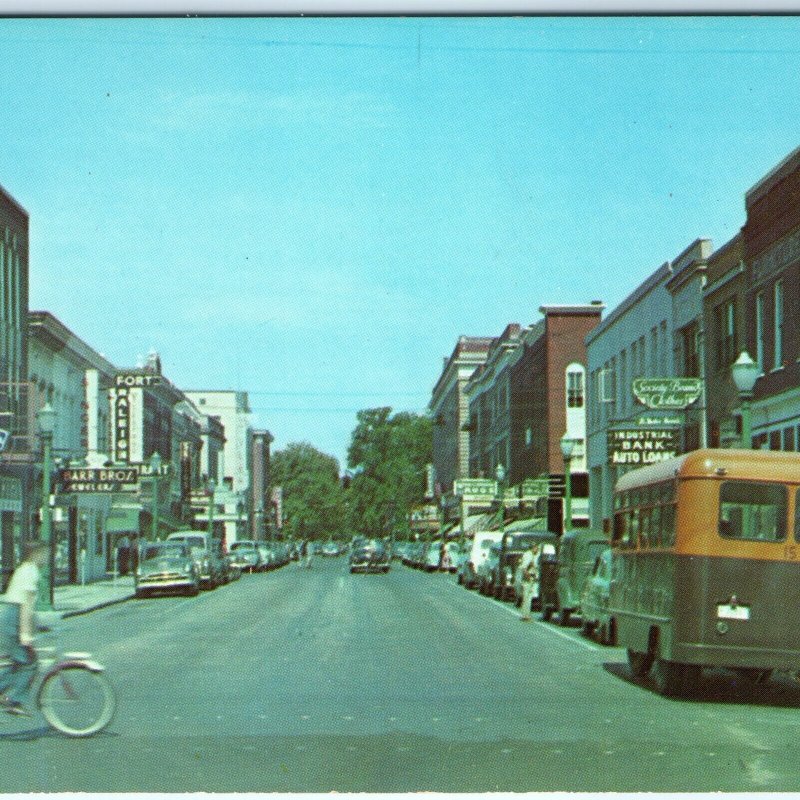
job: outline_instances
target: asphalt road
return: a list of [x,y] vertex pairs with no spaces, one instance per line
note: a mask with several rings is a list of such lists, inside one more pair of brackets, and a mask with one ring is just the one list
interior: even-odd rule
[[800,686],[783,676],[755,688],[722,671],[706,674],[695,697],[677,701],[658,696],[649,683],[630,680],[622,649],[603,647],[583,638],[577,628],[566,630],[540,622],[521,624],[513,608],[457,587],[452,576],[420,573],[398,565],[387,575],[350,575],[344,558],[317,559],[311,571],[292,565],[265,575],[244,576],[239,582],[192,599],[166,598],[133,601],[64,621],[59,640],[64,649],[89,649],[105,664],[119,694],[118,714],[107,732],[88,740],[70,740],[46,730],[40,721],[0,718],[0,791],[182,792],[475,791],[797,791],[800,787]]

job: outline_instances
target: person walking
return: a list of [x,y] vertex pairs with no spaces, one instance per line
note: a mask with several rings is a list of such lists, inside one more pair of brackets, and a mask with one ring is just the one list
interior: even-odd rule
[[539,568],[539,544],[533,541],[529,549],[523,554],[518,567],[521,571],[521,578],[522,594],[520,607],[521,611],[520,621],[531,621],[532,602],[538,588]]
[[7,663],[0,670],[0,706],[7,713],[19,716],[31,716],[25,707],[37,667],[37,658],[33,646],[35,626],[35,617],[34,613],[40,577],[40,569],[46,564],[49,553],[48,545],[37,541],[26,544],[24,559],[14,571],[5,594],[0,599],[0,659]]

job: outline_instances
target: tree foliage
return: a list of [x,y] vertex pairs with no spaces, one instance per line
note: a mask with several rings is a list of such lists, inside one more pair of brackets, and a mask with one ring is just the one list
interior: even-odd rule
[[426,486],[426,465],[431,461],[432,445],[432,425],[428,417],[406,412],[399,412],[393,415],[391,407],[359,410],[348,453],[348,467],[353,473],[348,492],[348,520],[353,530],[367,535],[382,536],[406,527],[411,507],[423,502]]
[[271,458],[271,484],[283,487],[284,534],[304,539],[324,539],[344,533],[345,519],[344,493],[339,478],[339,462],[333,457],[317,450],[309,443],[290,443],[284,450],[276,451]]

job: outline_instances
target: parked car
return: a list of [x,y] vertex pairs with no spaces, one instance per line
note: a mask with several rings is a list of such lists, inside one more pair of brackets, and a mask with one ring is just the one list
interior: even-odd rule
[[595,635],[601,643],[614,645],[616,639],[611,620],[609,605],[612,554],[611,548],[606,548],[596,559],[592,572],[586,580],[581,597],[581,611],[583,632],[587,635]]
[[554,612],[558,614],[557,622],[561,625],[567,625],[572,614],[581,614],[581,594],[586,579],[591,572],[598,556],[610,545],[604,533],[589,529],[576,529],[563,535],[558,547],[558,573],[555,585],[548,596],[542,598],[542,617],[547,620]]
[[252,573],[261,570],[261,556],[254,540],[238,540],[231,545],[230,552],[233,561],[244,572]]
[[[539,578],[535,583],[531,604],[531,608],[526,610],[529,612],[537,609],[541,607],[541,596],[542,574],[543,567],[548,561],[553,562],[557,562],[557,542],[544,542],[540,545],[540,549],[535,561]],[[520,559],[517,563],[514,574],[513,585],[513,595],[515,599],[515,603],[521,607],[523,592],[523,571],[521,568],[522,560]]]
[[442,544],[440,540],[434,540],[425,543],[421,555],[420,567],[426,571],[433,571],[438,570],[441,562],[441,554]]
[[241,570],[235,562],[230,553],[231,552],[222,553],[223,570],[226,576],[226,583],[237,580],[241,577]]
[[377,572],[388,573],[390,566],[390,561],[388,553],[382,543],[372,540],[364,545],[356,549],[351,553],[349,561],[350,573],[361,572]]
[[499,543],[493,543],[490,546],[486,557],[479,566],[477,570],[477,579],[478,589],[481,594],[491,594],[493,591],[493,579],[499,560],[501,547]]
[[468,543],[457,540],[453,540],[446,543],[442,552],[442,559],[439,568],[440,570],[455,574],[461,565],[466,559],[469,551]]
[[260,561],[259,570],[265,572],[277,566],[277,555],[269,544],[265,542],[257,542],[256,547],[259,553]]
[[147,542],[140,549],[138,563],[134,576],[136,597],[143,597],[158,591],[177,591],[192,596],[198,595],[200,580],[197,567],[188,546],[181,542],[167,542]]
[[414,567],[418,561],[423,545],[421,542],[416,541],[407,543],[401,562],[407,566]]
[[473,539],[466,558],[457,572],[457,581],[467,588],[475,588],[479,586],[478,568],[487,558],[491,545],[498,542],[502,535],[496,531],[478,531],[473,534]]
[[268,543],[272,551],[274,558],[274,566],[279,567],[284,566],[291,562],[291,557],[289,545],[285,542],[279,540]]
[[545,544],[555,545],[558,540],[558,535],[548,531],[532,531],[509,534],[506,538],[505,548],[501,548],[500,556],[491,576],[492,594],[499,599],[516,601],[517,597],[515,589],[515,574],[517,565],[520,561],[524,552],[530,548],[533,542],[539,543],[540,548]]
[[328,541],[323,545],[321,553],[323,556],[330,557],[335,557],[340,555],[340,551],[339,546],[336,542],[332,541]]
[[181,542],[187,544],[198,568],[201,588],[213,589],[224,583],[224,571],[221,548],[220,544],[212,539],[208,532],[188,529],[179,531],[169,534],[166,541]]

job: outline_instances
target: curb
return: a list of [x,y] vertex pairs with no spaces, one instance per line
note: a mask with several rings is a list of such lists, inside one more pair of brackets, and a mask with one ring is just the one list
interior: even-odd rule
[[61,613],[61,619],[87,614],[93,611],[125,602],[134,598],[134,594],[133,594],[107,601],[102,602],[92,606],[80,609],[71,610]]

